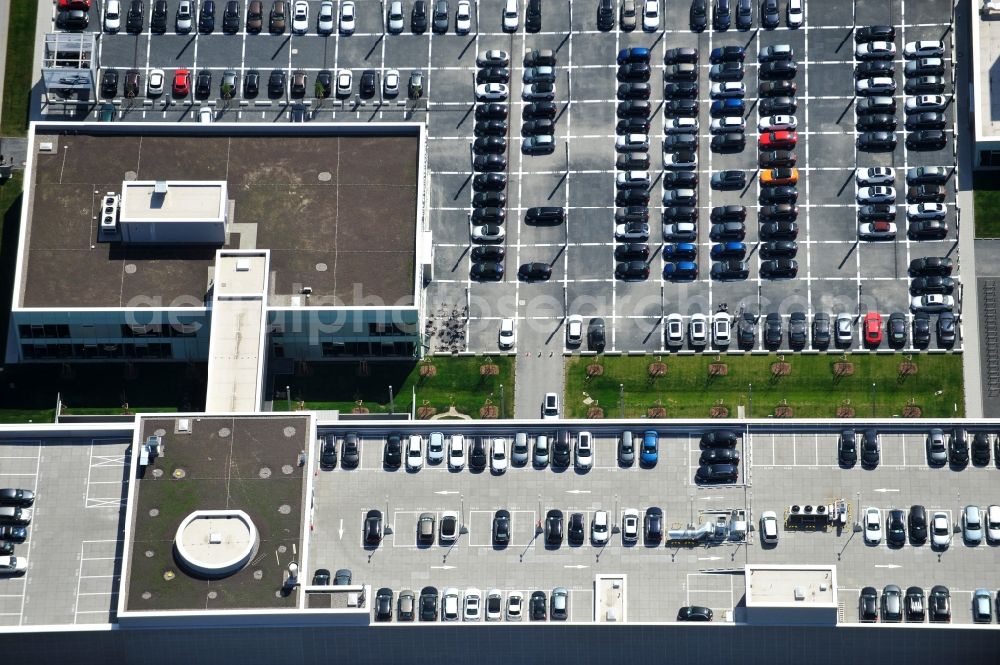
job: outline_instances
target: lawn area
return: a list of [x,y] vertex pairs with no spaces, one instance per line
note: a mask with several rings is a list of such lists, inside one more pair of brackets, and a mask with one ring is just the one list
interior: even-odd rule
[[976,172],[973,177],[974,197],[975,236],[979,238],[1000,238],[1000,176],[986,172]]
[[53,422],[58,393],[63,401],[63,413],[77,415],[136,413],[140,411],[151,412],[201,411],[204,406],[206,365],[189,365],[182,363],[136,363],[130,371],[126,364],[79,363],[65,366],[58,364],[4,365],[0,374],[0,423]]
[[34,54],[35,23],[38,6],[36,0],[10,0],[10,11],[7,35],[6,64],[0,125],[0,136],[25,136],[27,131],[31,90],[31,77]]
[[[446,413],[452,405],[460,413],[479,418],[482,407],[495,407],[499,417],[512,418],[514,402],[514,359],[506,356],[478,357],[433,357],[427,362],[405,361],[371,361],[367,363],[368,375],[360,375],[359,362],[314,363],[306,365],[302,376],[280,375],[272,378],[273,394],[282,394],[275,401],[274,409],[279,410],[287,408],[284,399],[285,386],[291,387],[292,409],[339,410],[348,413],[357,408],[367,409],[369,413],[386,413],[390,412],[389,385],[394,393],[393,407],[396,413],[411,412],[412,390],[415,386],[418,417]],[[496,375],[481,375],[481,367],[487,363],[487,359],[499,369]],[[434,376],[421,376],[421,368],[430,364]],[[504,391],[502,400],[500,389],[501,384]]]
[[[800,418],[836,418],[838,408],[854,408],[854,417],[885,417],[902,415],[904,407],[911,404],[920,408],[922,417],[951,417],[964,415],[962,360],[961,355],[912,355],[916,374],[902,375],[899,364],[911,357],[903,354],[846,356],[854,374],[835,376],[835,365],[844,359],[839,355],[786,355],[788,374],[776,375],[772,367],[781,357],[774,355],[722,356],[719,362],[725,365],[725,375],[710,376],[710,368],[717,356],[634,356],[594,358],[575,357],[567,361],[565,407],[568,417],[585,418],[594,404],[585,401],[594,399],[606,418],[619,418],[619,386],[624,385],[625,418],[648,418],[650,409],[663,408],[667,418],[709,418],[713,406],[725,407],[730,418],[737,416],[737,406],[749,407],[752,383],[752,407],[747,416],[764,417],[774,415],[778,406],[792,407],[790,416]],[[667,367],[665,375],[650,379],[650,363],[661,362]],[[599,362],[604,374],[587,378],[588,366]],[[875,410],[872,414],[873,382]]]

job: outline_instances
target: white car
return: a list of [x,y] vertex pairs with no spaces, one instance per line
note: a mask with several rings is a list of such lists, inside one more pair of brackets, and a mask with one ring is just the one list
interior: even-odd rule
[[928,111],[943,111],[947,105],[947,98],[941,95],[919,95],[908,97],[904,105],[904,109],[907,114]]
[[853,335],[854,315],[845,312],[838,314],[835,320],[835,340],[838,345],[848,345],[852,343],[853,339]]
[[22,574],[26,571],[28,563],[27,557],[19,556],[2,556],[0,559],[0,575],[9,575]]
[[352,95],[353,85],[353,76],[351,70],[342,69],[338,72],[336,83],[336,95],[339,97],[344,97]]
[[499,621],[502,619],[503,597],[500,589],[491,589],[487,592],[486,599],[486,621]]
[[978,506],[970,505],[963,508],[962,521],[963,538],[966,544],[971,545],[978,545],[982,540],[983,536],[982,513]]
[[516,32],[519,26],[519,17],[518,4],[517,0],[506,0],[502,14],[502,28],[504,32]]
[[788,0],[786,20],[788,28],[793,29],[798,28],[802,25],[804,18],[804,13],[802,4],[804,0]]
[[507,85],[499,83],[486,83],[477,85],[475,89],[475,93],[477,101],[506,101],[508,97],[508,89]]
[[624,509],[622,527],[622,538],[625,543],[634,543],[638,541],[640,519],[638,509]]
[[199,123],[214,123],[214,112],[212,108],[207,107],[203,107],[199,109],[198,120]]
[[758,130],[761,132],[783,130],[795,130],[797,127],[797,118],[793,115],[774,115],[769,117],[761,118],[758,124]]
[[660,22],[659,9],[659,4],[658,0],[645,0],[643,10],[642,26],[644,31],[650,32],[656,31],[659,27]]
[[448,456],[448,463],[449,469],[456,470],[461,470],[465,464],[465,448],[464,435],[460,434],[452,434],[449,439]]
[[405,18],[401,0],[393,0],[389,6],[387,20],[387,28],[389,33],[394,34],[398,34],[403,31],[405,24]]
[[332,1],[327,0],[321,3],[317,18],[317,32],[321,35],[328,35],[332,33],[334,29],[334,7]]
[[339,25],[339,29],[342,34],[349,35],[354,33],[356,26],[356,14],[355,3],[351,0],[346,0],[341,4]]
[[558,394],[550,392],[545,394],[541,411],[543,420],[553,420],[559,418],[559,401]]
[[590,470],[593,466],[593,444],[591,432],[581,431],[577,437],[575,451],[575,465],[577,469],[584,470]]
[[482,225],[473,227],[471,234],[473,240],[485,242],[502,242],[505,237],[505,231],[503,226],[492,225]]
[[667,120],[665,124],[665,130],[667,134],[687,134],[692,133],[697,134],[699,130],[699,122],[697,118],[678,117]]
[[567,317],[566,338],[566,342],[568,346],[577,346],[582,342],[583,319],[581,315],[575,314]]
[[456,587],[450,587],[443,590],[441,602],[441,617],[443,621],[459,621],[459,593]]
[[990,505],[986,511],[986,536],[989,543],[995,543],[1000,542],[1000,505]]
[[952,536],[952,530],[948,514],[944,512],[935,512],[932,517],[931,524],[931,540],[933,548],[942,549],[946,549],[950,544]]
[[729,81],[725,82],[717,82],[712,84],[710,88],[710,96],[712,99],[731,98],[741,98],[745,96],[745,85],[741,82],[736,82]]
[[455,26],[456,34],[464,35],[470,32],[471,28],[471,6],[469,0],[459,0],[456,12]]
[[894,187],[890,186],[867,186],[858,188],[856,196],[858,204],[871,204],[894,203],[896,198],[896,191]]
[[954,306],[954,299],[951,295],[931,294],[926,294],[921,296],[915,296],[911,298],[910,309],[915,312],[934,312],[951,311]]
[[682,346],[684,339],[684,325],[682,315],[676,313],[672,313],[666,318],[665,328],[666,346]]
[[[104,20],[104,28],[106,32],[113,34],[119,32],[121,23],[120,19],[121,9],[121,5],[120,0],[109,0],[106,4]],[[187,30],[190,30],[191,26],[190,17],[187,20]],[[181,19],[177,19],[177,27],[179,31],[181,28]]]
[[[459,514],[454,511],[443,511],[440,516],[439,539],[442,544],[455,542],[458,538],[460,527]],[[445,531],[446,525],[454,528],[449,531]]]
[[857,80],[855,84],[856,94],[861,95],[875,95],[890,94],[896,91],[896,85],[894,79],[887,77],[875,77]]
[[714,343],[716,347],[726,347],[730,344],[731,338],[731,327],[732,319],[730,315],[722,312],[718,312],[712,316],[712,330]]
[[896,48],[893,42],[879,41],[857,44],[855,51],[856,58],[860,60],[883,59],[890,59],[894,57],[896,53]]
[[741,132],[745,131],[746,122],[742,116],[727,116],[724,117],[712,119],[710,123],[710,132],[713,134],[718,134],[730,132]]
[[941,203],[922,203],[918,204],[906,205],[906,215],[908,220],[943,220],[946,215],[946,206]]
[[627,188],[648,188],[650,184],[650,176],[648,171],[627,171],[616,174],[616,185],[618,189]]
[[463,603],[463,621],[479,621],[482,613],[482,592],[476,588],[467,588],[464,594]]
[[691,315],[688,328],[688,333],[689,343],[693,346],[705,346],[708,341],[708,318],[703,314],[697,313]]
[[859,238],[871,240],[884,239],[891,239],[895,237],[897,232],[897,225],[892,222],[879,220],[879,221],[859,223],[858,228],[858,232]]
[[389,98],[396,97],[399,92],[399,88],[400,76],[398,70],[392,69],[386,72],[383,81],[383,96]]
[[163,69],[154,69],[149,72],[147,83],[147,96],[154,97],[162,95],[164,89],[165,75]]
[[498,345],[500,349],[510,349],[514,347],[516,339],[514,320],[511,318],[505,318],[501,320],[498,337]]
[[444,434],[441,432],[431,432],[429,436],[427,450],[427,458],[429,463],[437,464],[443,461],[445,456]]
[[607,544],[609,537],[610,530],[609,525],[609,517],[607,511],[599,510],[594,513],[591,524],[591,537],[592,543],[596,546],[601,546]]
[[863,525],[865,542],[872,545],[876,545],[880,543],[882,538],[882,525],[881,514],[878,508],[872,507],[867,507],[864,512],[864,518]]
[[[303,0],[298,0],[294,6],[292,16],[292,30],[293,34],[304,34],[308,31],[309,15],[309,3]],[[353,6],[353,2],[349,3]],[[344,5],[349,4],[345,2]]]
[[665,169],[676,170],[692,170],[698,168],[698,159],[697,152],[693,151],[677,151],[670,153],[664,153],[663,158],[663,165]]
[[506,608],[506,621],[520,621],[522,618],[523,602],[523,593],[519,591],[510,591],[508,594]]
[[408,470],[415,471],[421,469],[423,465],[422,437],[419,435],[410,435],[407,442],[406,455],[406,466]]
[[895,174],[893,167],[871,167],[869,168],[858,168],[856,171],[856,182],[858,186],[873,185],[893,185]]
[[507,67],[510,61],[509,54],[505,51],[497,49],[492,49],[481,52],[477,58],[477,67]]
[[508,463],[506,439],[497,437],[492,439],[490,459],[491,471],[496,474],[504,474],[508,467]]
[[914,58],[935,57],[943,56],[945,48],[943,41],[933,40],[922,40],[906,43],[903,49],[903,54],[905,58],[910,59]]
[[761,542],[769,544],[776,544],[778,541],[778,525],[776,513],[772,511],[765,511],[761,513],[760,524]]
[[537,82],[522,86],[521,100],[530,101],[534,100],[549,101],[555,98],[556,91],[556,87],[554,83],[546,82]]

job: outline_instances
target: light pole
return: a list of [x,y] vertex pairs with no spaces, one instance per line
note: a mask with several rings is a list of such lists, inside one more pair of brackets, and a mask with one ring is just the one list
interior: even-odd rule
[[620,412],[620,416],[623,420],[625,418],[624,395],[624,388],[623,383],[620,383],[619,402]]
[[876,385],[873,381],[871,389],[872,413],[873,419],[876,415]]
[[464,521],[464,494],[460,494],[460,527],[459,532],[464,535],[468,533],[468,531]]
[[287,409],[290,413],[292,409],[291,405],[290,386],[286,385],[286,391]]
[[503,384],[500,384],[499,388],[500,392],[500,399],[501,403],[500,414],[500,418],[504,418],[505,409],[505,405],[504,388]]
[[748,384],[748,411],[747,416],[748,418],[752,417],[752,382]]
[[390,413],[394,413],[394,400],[393,389],[392,385],[388,385],[390,408]]
[[389,506],[389,498],[387,493],[385,496],[386,511],[385,516],[385,525],[383,531],[384,535],[392,535],[393,531],[391,525]]

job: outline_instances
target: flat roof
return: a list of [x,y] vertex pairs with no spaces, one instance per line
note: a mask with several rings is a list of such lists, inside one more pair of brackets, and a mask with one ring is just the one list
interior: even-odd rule
[[187,220],[218,220],[224,218],[227,191],[226,182],[168,182],[165,194],[156,194],[157,183],[153,181],[143,182],[124,182],[119,216],[124,221],[152,221],[163,222]]
[[[807,566],[785,565],[751,565],[746,566],[745,574],[747,607],[766,605],[771,606],[832,606],[836,604],[836,567],[832,565],[811,565]],[[797,598],[797,594],[801,594],[802,598]]]
[[972,20],[978,24],[979,32],[979,51],[976,58],[979,63],[978,70],[971,72],[973,83],[980,92],[978,96],[979,107],[976,111],[981,123],[983,137],[1000,137],[1000,80],[994,81],[994,64],[1000,57],[1000,17],[995,16],[991,19],[983,19],[980,11],[974,11]]
[[[298,458],[312,440],[312,419],[308,416],[200,416],[196,414],[174,417],[152,416],[140,418],[138,442],[144,442],[152,435],[162,436],[163,455],[153,458],[143,472],[137,463],[127,510],[129,517],[124,546],[127,558],[122,571],[122,606],[125,612],[203,611],[243,609],[291,609],[297,607],[298,593],[279,594],[289,563],[303,560],[305,471]],[[242,510],[250,517],[259,535],[259,545],[249,564],[231,576],[210,580],[189,575],[175,560],[173,542],[180,523],[195,510]],[[179,418],[188,420],[190,432],[179,431]]]
[[[288,306],[306,285],[313,290],[309,305],[370,305],[373,298],[390,305],[413,305],[414,290],[420,134],[337,136],[337,124],[329,124],[330,135],[263,135],[249,127],[234,127],[230,136],[216,134],[227,129],[213,125],[213,135],[174,133],[190,131],[173,123],[112,128],[75,123],[72,131],[36,124],[31,169],[25,192],[27,203],[18,303],[28,308],[95,307],[201,306],[209,289],[217,247],[196,246],[136,247],[97,242],[99,207],[106,192],[121,190],[123,181],[188,180],[225,181],[233,204],[226,249],[270,249],[270,305]],[[40,143],[53,143],[51,152],[38,152]]]

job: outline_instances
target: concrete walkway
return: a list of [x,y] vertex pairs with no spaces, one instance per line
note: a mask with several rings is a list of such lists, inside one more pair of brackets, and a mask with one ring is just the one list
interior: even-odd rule
[[[9,11],[10,3],[9,0],[5,2],[0,2],[0,100],[2,100],[6,67],[6,60],[7,40],[9,32]],[[2,118],[2,105],[0,105],[0,118]]]

